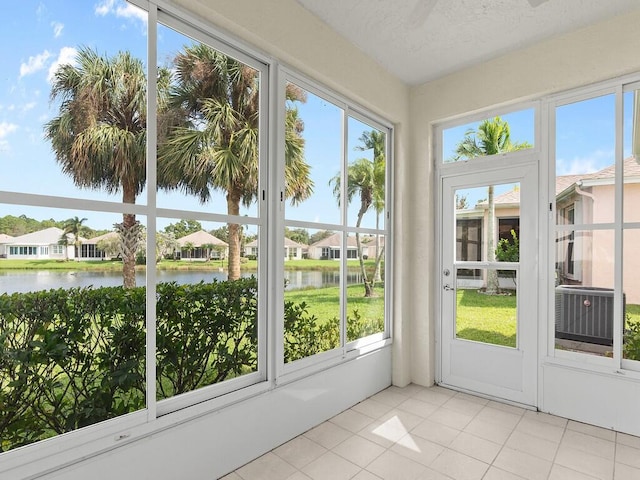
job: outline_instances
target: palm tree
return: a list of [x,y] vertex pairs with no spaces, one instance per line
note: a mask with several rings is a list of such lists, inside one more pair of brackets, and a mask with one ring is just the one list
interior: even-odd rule
[[[357,214],[356,228],[360,227],[363,218],[366,213],[374,203],[376,184],[375,163],[363,157],[352,162],[349,166],[347,172],[347,203],[350,203],[357,194],[360,200],[360,207]],[[357,244],[359,262],[365,290],[365,296],[369,297],[373,296],[373,282],[369,280],[364,264],[360,234],[356,232],[355,236]],[[340,205],[341,189],[340,173],[330,180],[330,184],[334,184],[333,193]],[[379,261],[380,255],[376,257],[376,263]]]
[[[78,187],[104,190],[111,194],[121,192],[123,203],[133,204],[146,184],[146,77],[143,63],[126,52],[121,52],[113,57],[101,56],[91,48],[83,48],[77,53],[76,65],[62,64],[55,73],[51,93],[51,100],[60,99],[59,115],[45,125],[45,135],[50,141],[57,160],[65,174],[69,175]],[[126,288],[135,287],[135,254],[140,236],[140,223],[136,221],[135,214],[123,214],[123,221],[115,227],[122,235],[123,283]],[[159,109],[163,107],[168,87],[169,73],[164,69],[159,69],[158,74]]]
[[[170,99],[171,108],[160,124],[167,135],[160,143],[158,158],[159,185],[166,189],[177,189],[199,197],[202,203],[209,201],[213,190],[225,191],[228,215],[239,216],[241,204],[249,207],[258,197],[259,76],[257,71],[205,45],[200,44],[186,47],[174,60],[176,84]],[[304,141],[301,135],[303,126],[295,109],[289,108],[286,116],[285,161],[287,184],[285,194],[294,204],[311,196],[312,184],[309,178],[309,167],[304,160]],[[228,280],[239,279],[242,236],[242,226],[235,223],[228,223]],[[303,91],[287,88],[287,99],[292,102],[304,100]]]
[[65,221],[62,237],[67,238],[68,235],[72,235],[74,243],[75,255],[76,260],[79,260],[81,244],[80,235],[83,228],[83,223],[88,220],[85,218],[80,219],[80,218],[76,216]]
[[[481,122],[476,131],[472,130],[467,131],[464,137],[457,146],[454,161],[465,160],[481,156],[493,155],[531,148],[531,144],[527,142],[512,142],[510,136],[510,129],[507,122],[497,116],[492,119],[488,119]],[[490,185],[488,189],[488,229],[487,262],[496,262],[495,251],[496,241],[494,187]],[[492,295],[499,293],[499,286],[497,270],[492,269],[488,271],[486,293]]]
[[[359,139],[362,145],[356,146],[355,149],[361,151],[373,150],[374,176],[373,204],[376,214],[376,230],[378,230],[380,217],[384,210],[385,204],[386,157],[386,137],[384,133],[377,130],[372,130],[363,133]],[[380,236],[376,233],[376,264],[374,276],[374,283],[381,282],[381,261],[384,251],[384,247],[381,248],[380,241]]]

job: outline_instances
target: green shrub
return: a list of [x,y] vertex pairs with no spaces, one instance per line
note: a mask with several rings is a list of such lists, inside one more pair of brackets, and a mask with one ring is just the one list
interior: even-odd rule
[[[0,295],[0,452],[145,408],[146,288],[90,287]],[[161,283],[156,286],[156,390],[158,399],[163,399],[257,370],[257,279],[252,277],[234,281],[191,284]],[[338,347],[340,343],[339,322],[337,317],[322,323],[309,313],[306,303],[285,302],[285,361],[289,362]],[[356,309],[348,322],[347,335],[350,340],[382,330],[382,320],[364,321]]]

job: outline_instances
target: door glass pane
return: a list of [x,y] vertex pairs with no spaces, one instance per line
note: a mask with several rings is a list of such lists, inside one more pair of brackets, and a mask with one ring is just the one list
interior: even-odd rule
[[[442,135],[442,157],[444,163],[467,160],[483,156],[500,154],[533,148],[534,144],[534,128],[535,120],[534,109],[527,109],[453,127],[444,129]],[[491,130],[498,127],[502,135],[493,137],[500,139],[493,143],[484,141],[490,134]]]
[[[456,261],[517,261],[519,230],[520,200],[520,183],[514,183],[455,190],[456,237]],[[460,272],[464,277],[470,273],[464,270]]]
[[603,356],[610,355],[613,343],[614,303],[613,279],[614,271],[614,230],[601,230],[579,231],[568,230],[557,232],[556,240],[555,332],[556,348]]
[[[476,269],[477,274],[470,275],[468,271],[458,269],[455,290],[456,300],[455,329],[455,338],[515,348],[517,344],[517,279],[515,270],[500,271],[495,269]],[[501,285],[500,293],[492,295],[486,293],[486,285],[492,281],[497,281]]]

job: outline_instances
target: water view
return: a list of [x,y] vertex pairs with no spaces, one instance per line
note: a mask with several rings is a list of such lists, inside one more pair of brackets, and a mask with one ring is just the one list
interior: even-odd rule
[[[122,273],[118,271],[65,271],[45,270],[41,271],[27,270],[12,270],[8,271],[0,271],[0,293],[10,293],[36,291],[61,288],[121,286],[122,282]],[[288,271],[284,272],[287,290],[294,290],[304,288],[318,288],[326,286],[338,286],[340,276],[338,271]],[[191,284],[203,281],[208,282],[214,280],[223,281],[227,279],[227,273],[219,270],[194,270],[190,271],[180,270],[158,270],[156,274],[158,282],[175,282],[179,284]],[[356,270],[350,270],[347,275],[347,284],[361,283],[361,273]],[[136,275],[136,285],[141,286],[146,284],[145,271],[138,271]],[[245,272],[241,276],[246,277],[257,274],[254,272]]]

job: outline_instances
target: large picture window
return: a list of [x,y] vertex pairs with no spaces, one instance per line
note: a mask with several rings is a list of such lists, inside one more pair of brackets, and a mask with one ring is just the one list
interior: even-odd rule
[[[17,447],[26,447],[27,459],[48,455],[34,447],[55,436],[51,449],[73,448],[88,439],[113,442],[111,432],[156,421],[175,412],[192,407],[201,414],[273,386],[284,365],[305,358],[309,369],[323,368],[317,354],[333,352],[337,363],[364,344],[377,348],[388,338],[387,263],[389,230],[391,128],[355,109],[346,99],[330,100],[292,81],[282,91],[270,88],[272,68],[267,59],[212,36],[210,31],[141,1],[152,13],[124,1],[64,2],[15,3],[1,21],[0,40],[15,47],[3,61],[13,76],[10,91],[0,92],[0,273],[0,455],[13,455]],[[275,154],[277,138],[284,139],[285,149]]]
[[[386,320],[385,297],[385,254],[387,185],[388,129],[349,111],[349,107],[339,100],[330,98],[306,86],[302,80],[290,79],[286,85],[286,102],[285,153],[292,158],[285,158],[285,196],[290,199],[285,208],[285,241],[302,250],[302,260],[294,261],[286,257],[283,262],[286,281],[284,292],[284,360],[287,365],[327,351],[341,356],[345,349],[353,348],[356,341],[364,338],[369,342],[383,338]],[[302,155],[303,151],[305,160],[302,164],[293,154]]]
[[599,357],[599,363],[619,365],[623,368],[637,369],[640,356],[636,350],[640,321],[639,311],[640,297],[635,273],[640,266],[633,243],[638,227],[634,214],[640,169],[637,154],[637,134],[638,122],[635,86],[628,86],[619,91],[612,90],[556,105],[554,118],[555,130],[555,283],[553,299],[555,316],[555,356],[574,358]]

